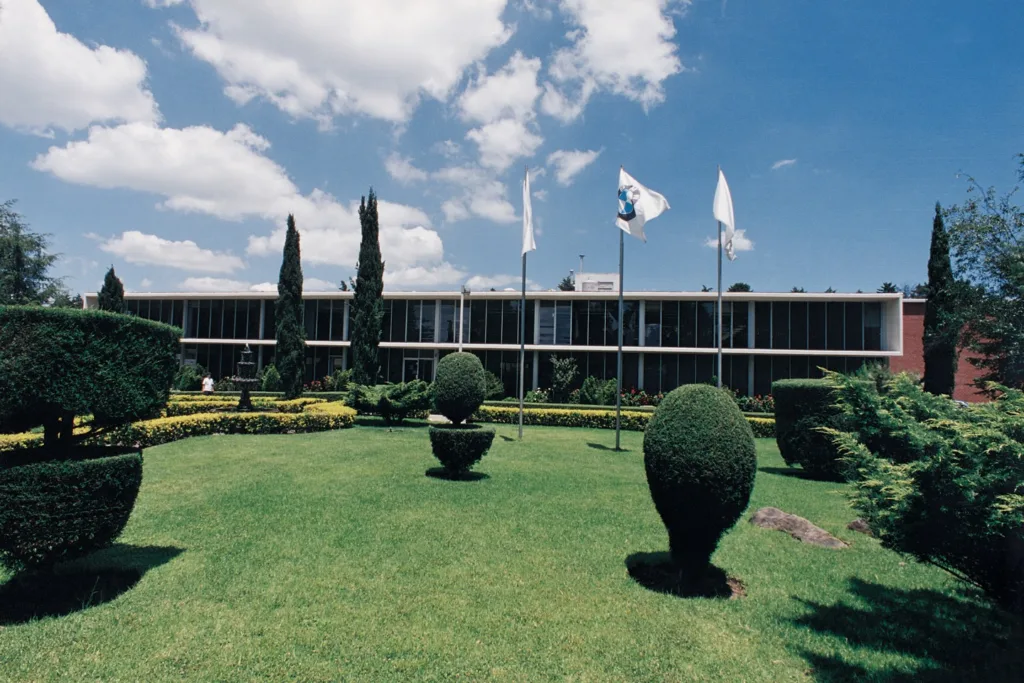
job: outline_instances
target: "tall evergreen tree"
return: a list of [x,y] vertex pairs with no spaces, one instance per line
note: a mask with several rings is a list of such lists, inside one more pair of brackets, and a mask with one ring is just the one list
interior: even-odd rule
[[105,276],[103,285],[98,295],[98,304],[100,310],[118,313],[123,313],[125,309],[123,284],[116,274],[112,265]]
[[281,385],[287,399],[295,398],[302,394],[305,359],[305,332],[303,322],[303,303],[302,299],[303,277],[301,266],[300,239],[293,216],[289,214],[278,287],[278,297],[275,308],[276,334],[275,366],[281,377]]
[[0,305],[15,305],[44,304],[66,293],[60,279],[49,276],[50,269],[58,259],[58,255],[49,253],[49,236],[30,231],[21,214],[14,210],[14,199],[0,203]]
[[928,277],[923,339],[924,359],[924,389],[930,393],[951,395],[955,385],[955,377],[958,360],[958,345],[961,327],[957,310],[956,284],[951,265],[949,238],[945,228],[941,206],[936,203],[928,267]]
[[361,242],[356,277],[353,289],[351,340],[353,359],[353,381],[358,384],[369,385],[376,384],[379,375],[378,348],[381,339],[384,310],[382,297],[384,266],[380,251],[378,209],[376,195],[371,187],[368,197],[362,198],[359,213],[361,229]]

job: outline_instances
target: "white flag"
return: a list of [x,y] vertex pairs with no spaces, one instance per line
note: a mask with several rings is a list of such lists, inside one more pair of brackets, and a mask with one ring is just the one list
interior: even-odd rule
[[731,262],[736,258],[734,246],[735,226],[734,209],[730,190],[723,172],[719,169],[718,182],[714,199],[713,211],[715,219],[725,225],[725,232],[723,238],[723,247],[728,258]]
[[523,233],[522,256],[528,252],[536,250],[536,246],[532,220],[532,207],[529,176],[529,172],[527,171],[524,178],[523,185]]
[[620,173],[618,193],[618,213],[616,224],[620,229],[645,242],[644,226],[646,222],[655,218],[671,207],[665,197],[658,193],[645,187],[628,174],[624,169],[620,167]]

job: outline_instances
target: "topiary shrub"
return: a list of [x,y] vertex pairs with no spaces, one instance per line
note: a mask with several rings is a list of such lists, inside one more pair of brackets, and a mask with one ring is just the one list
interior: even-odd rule
[[733,526],[748,505],[756,473],[755,441],[751,428],[727,392],[705,385],[689,385],[678,388],[667,395],[655,412],[646,429],[643,443],[645,468],[653,502],[667,529],[672,560],[685,580],[696,580],[708,571],[711,557],[724,533]]
[[409,415],[429,410],[432,402],[432,392],[430,384],[422,380],[414,380],[406,383],[393,384],[381,386],[377,401],[376,411],[388,425],[401,424]]
[[468,472],[489,450],[495,435],[495,430],[474,425],[447,425],[445,426],[434,426],[429,429],[432,451],[449,475],[455,478]]
[[841,461],[842,456],[832,438],[824,433],[823,429],[845,429],[846,420],[836,404],[835,384],[827,379],[793,379],[775,381],[771,387],[775,401],[776,437],[781,456],[789,466],[799,465],[814,477],[839,481],[846,480],[848,467]]
[[485,371],[486,388],[485,391],[485,400],[498,401],[505,399],[505,388],[501,379],[491,371]]
[[[124,529],[133,508],[141,483],[143,470],[141,450],[134,453],[94,459],[69,459],[54,461],[18,463],[13,455],[6,457],[0,471],[0,562],[12,572],[47,568],[60,561],[73,559],[110,544]],[[37,456],[34,451],[24,451],[28,459]],[[100,449],[99,453],[107,453],[110,449]]]
[[268,392],[276,392],[281,390],[281,377],[275,366],[271,363],[264,371],[262,383],[262,390]]
[[486,394],[486,378],[484,369],[478,357],[474,354],[458,352],[448,355],[441,359],[437,367],[434,388],[434,403],[436,411],[444,416],[454,424],[459,424],[470,418],[483,402]]
[[50,451],[68,451],[77,440],[73,430],[75,416],[92,414],[94,428],[108,428],[157,415],[168,402],[170,386],[179,368],[181,329],[131,316],[95,311],[33,307],[0,307],[0,432],[21,432],[42,425],[44,429],[44,446]]

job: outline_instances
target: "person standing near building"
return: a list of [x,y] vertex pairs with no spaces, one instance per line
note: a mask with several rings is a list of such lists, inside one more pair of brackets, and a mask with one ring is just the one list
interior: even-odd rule
[[205,395],[210,395],[214,393],[214,381],[211,375],[208,372],[202,381],[202,393]]

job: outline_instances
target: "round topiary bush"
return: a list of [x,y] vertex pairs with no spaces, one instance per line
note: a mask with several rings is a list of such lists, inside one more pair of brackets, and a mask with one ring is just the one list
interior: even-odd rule
[[836,405],[836,386],[826,379],[793,379],[775,381],[771,387],[776,404],[776,440],[783,459],[790,466],[799,465],[812,476],[825,479],[840,481],[847,479],[848,472],[842,460],[842,455],[830,436],[822,432],[820,428],[832,428],[842,431],[848,431],[846,417]]
[[655,412],[646,430],[643,443],[645,468],[653,502],[667,529],[672,560],[685,577],[697,578],[708,570],[711,556],[723,534],[734,525],[748,505],[756,473],[755,443],[751,428],[729,394],[708,385],[689,385],[678,388],[667,395]]
[[477,425],[449,425],[432,427],[429,430],[432,449],[435,456],[440,461],[446,472],[455,477],[466,473],[488,452],[495,435],[495,430]]
[[486,374],[478,357],[474,354],[459,352],[443,357],[438,364],[434,386],[434,402],[436,411],[444,416],[454,424],[459,424],[470,418],[483,402],[486,394]]

